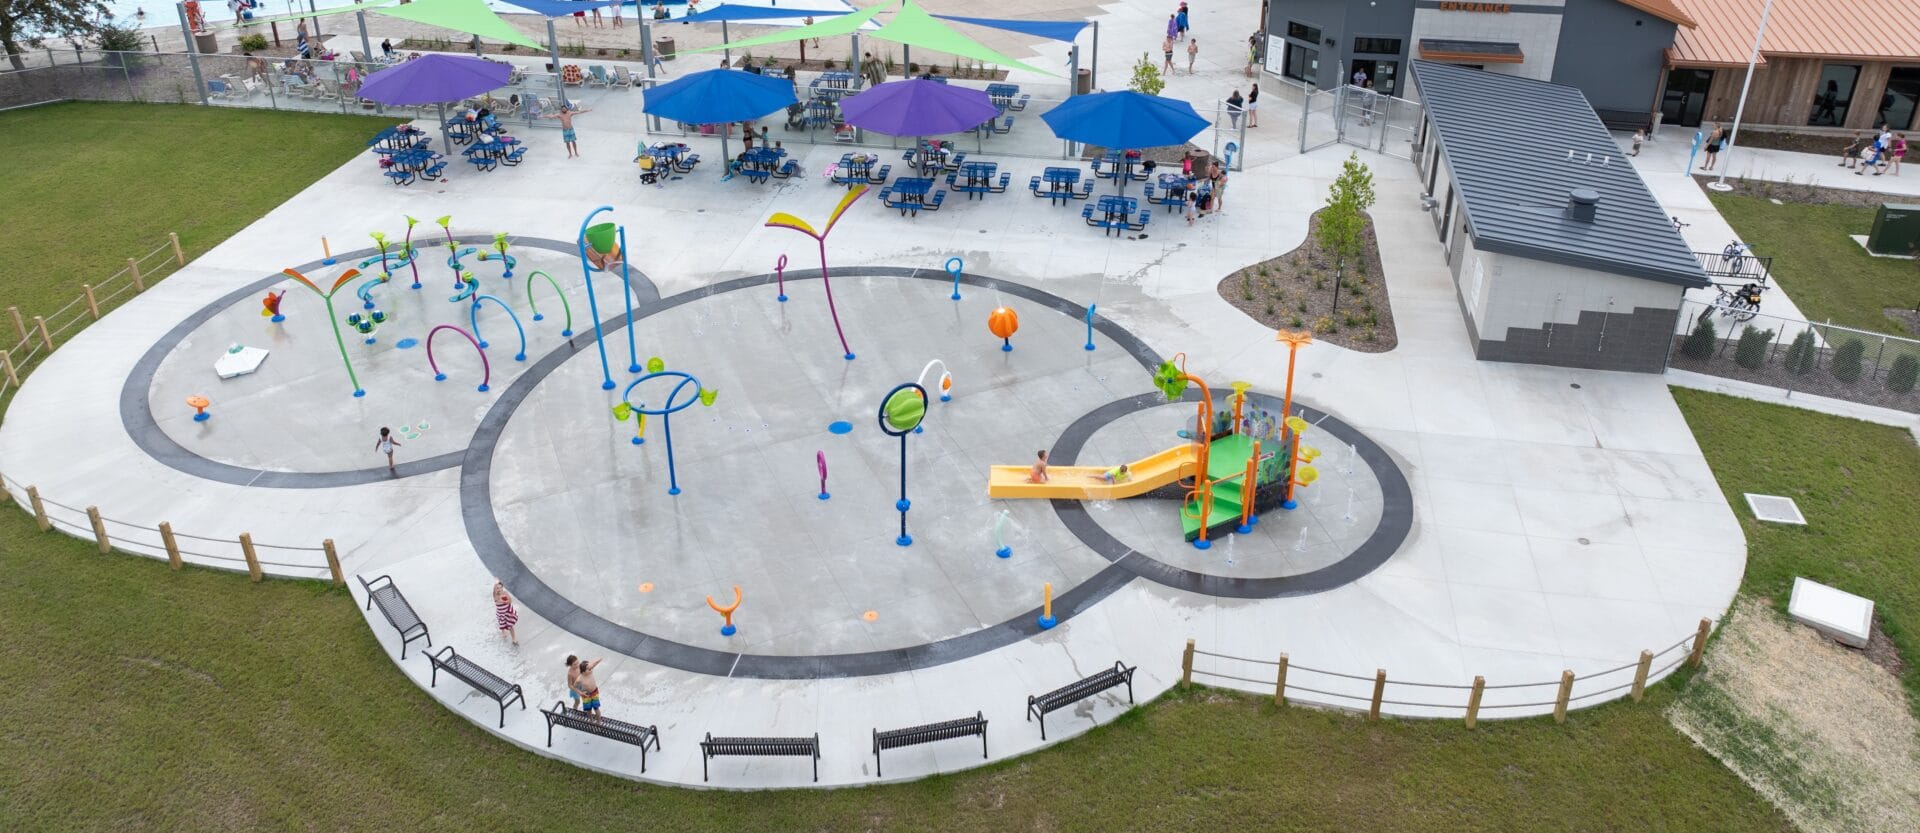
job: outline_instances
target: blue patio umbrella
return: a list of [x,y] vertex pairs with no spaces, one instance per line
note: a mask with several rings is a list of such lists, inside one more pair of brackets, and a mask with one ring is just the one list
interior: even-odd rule
[[1122,150],[1181,145],[1207,128],[1210,123],[1196,113],[1191,104],[1186,101],[1142,94],[1134,91],[1117,91],[1070,97],[1041,116],[1058,138],[1114,150]]
[[438,53],[430,53],[368,75],[357,94],[361,98],[389,105],[439,104],[443,137],[451,153],[452,143],[445,135],[445,103],[489,92],[507,85],[511,70],[510,64],[471,57]]
[[[792,83],[784,78],[728,69],[713,69],[690,74],[674,81],[644,91],[643,113],[692,124],[721,124],[758,119],[797,102]],[[728,156],[726,134],[721,135],[723,160]]]

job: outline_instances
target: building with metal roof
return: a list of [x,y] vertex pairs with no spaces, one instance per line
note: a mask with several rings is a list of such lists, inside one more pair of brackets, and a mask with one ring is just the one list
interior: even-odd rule
[[1663,370],[1685,290],[1709,285],[1699,262],[1579,89],[1559,84],[1428,61],[1414,61],[1412,72],[1427,108],[1416,139],[1415,157],[1476,350],[1481,359],[1654,372]]

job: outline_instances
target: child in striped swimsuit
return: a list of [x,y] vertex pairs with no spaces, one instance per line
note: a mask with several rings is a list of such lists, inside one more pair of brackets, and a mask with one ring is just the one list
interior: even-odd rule
[[581,711],[598,715],[601,705],[597,683],[593,676],[592,671],[602,660],[597,659],[592,661],[581,660],[578,666],[579,673],[574,687],[580,692],[581,702],[580,707]]
[[492,593],[496,611],[496,623],[498,630],[509,636],[513,645],[518,646],[516,628],[517,614],[511,598],[505,590],[502,582],[496,581]]

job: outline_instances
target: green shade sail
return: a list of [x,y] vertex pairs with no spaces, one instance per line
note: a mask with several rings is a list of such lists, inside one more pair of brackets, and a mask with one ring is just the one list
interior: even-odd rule
[[543,51],[547,47],[522,34],[485,5],[485,0],[417,0],[408,4],[370,9],[376,13],[396,18],[409,20]]
[[[1024,64],[987,47],[940,22],[909,0],[903,0],[891,21],[868,35],[873,38],[1057,77],[1054,73]],[[853,13],[785,31],[709,47],[681,50],[681,54],[712,52],[728,49],[743,49],[769,44],[784,43],[826,36],[849,35],[892,4],[883,3]]]
[[1027,65],[995,51],[938,21],[910,0],[904,0],[894,18],[871,36],[876,38],[939,52],[1020,69],[1049,76],[1056,74]]

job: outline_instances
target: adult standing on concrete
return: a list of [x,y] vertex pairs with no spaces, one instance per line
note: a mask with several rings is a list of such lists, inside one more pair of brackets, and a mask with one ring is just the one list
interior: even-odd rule
[[1235,88],[1226,101],[1227,111],[1232,128],[1238,130],[1245,100],[1239,90]]
[[1164,72],[1171,74],[1175,72],[1175,67],[1173,63],[1174,50],[1176,41],[1174,35],[1169,35],[1163,42],[1163,63],[1162,68]]
[[1259,45],[1262,33],[1257,31],[1248,37],[1247,59],[1243,74],[1247,77],[1253,77],[1255,67],[1258,62]]
[[1190,30],[1188,6],[1186,2],[1181,2],[1178,8],[1176,15],[1177,35],[1184,38]]
[[1259,95],[1259,88],[1257,82],[1251,86],[1250,92],[1246,100],[1246,107],[1247,127],[1252,128],[1257,127],[1257,102]]
[[1725,133],[1722,127],[1715,124],[1707,137],[1705,143],[1705,159],[1701,170],[1713,171],[1718,154],[1722,150],[1725,140]]
[[1356,68],[1351,78],[1352,85],[1358,87],[1367,87],[1368,76],[1363,68]]

